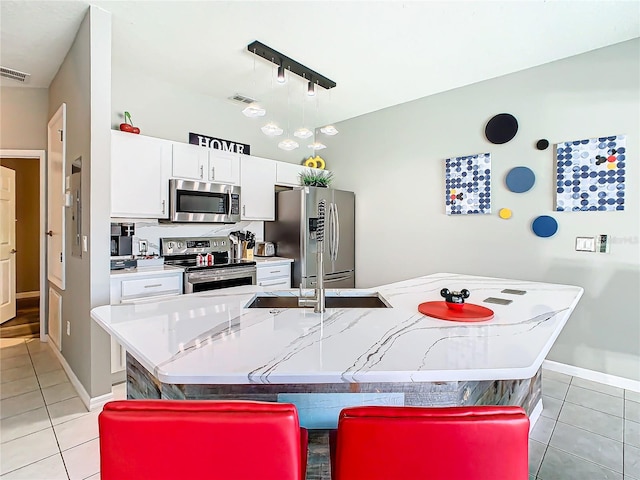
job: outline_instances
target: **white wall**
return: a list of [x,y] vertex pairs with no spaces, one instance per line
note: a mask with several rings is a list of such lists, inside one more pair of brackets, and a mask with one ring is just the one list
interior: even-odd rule
[[[71,162],[82,156],[81,194],[82,198],[82,234],[89,237],[89,251],[82,254],[82,258],[71,256],[71,240],[66,243],[66,287],[62,294],[62,323],[63,327],[62,354],[90,396],[95,397],[111,392],[110,353],[109,335],[90,319],[90,308],[109,303],[109,227],[110,183],[103,180],[110,176],[110,143],[109,122],[110,100],[110,51],[111,19],[110,14],[96,7],[90,7],[82,23],[72,46],[50,86],[49,93],[49,118],[53,115],[64,101],[67,106],[65,175],[71,175]],[[71,210],[66,208],[67,239],[73,238],[71,230]],[[71,323],[71,335],[66,334],[66,321]]]
[[[112,66],[112,108],[111,121],[113,129],[117,129],[123,121],[123,111],[131,112],[134,125],[138,126],[144,135],[187,143],[191,132],[251,145],[251,155],[298,164],[310,156],[310,149],[302,147],[289,153],[276,147],[282,137],[270,138],[264,135],[259,128],[266,123],[265,118],[247,118],[241,112],[245,105],[226,100],[222,101],[184,89],[179,85],[171,84],[160,79],[129,70],[117,62],[117,52],[114,51]],[[224,76],[224,70],[219,73]]]
[[[640,121],[640,39],[634,40],[394,107],[339,123],[340,134],[326,141],[325,157],[334,172],[336,188],[354,189],[356,193],[356,275],[358,287],[367,287],[436,272],[454,272],[580,285],[586,292],[548,357],[552,360],[636,380],[640,380],[639,217],[640,170],[638,164]],[[538,139],[546,138],[552,143],[626,133],[628,153],[625,212],[554,212],[555,168],[553,147],[541,152],[534,147]],[[448,216],[444,213],[444,158],[485,152],[492,153],[492,215]],[[502,145],[493,145],[484,138],[484,125],[493,115],[508,111],[518,119],[519,130],[514,140]],[[529,166],[536,174],[536,185],[525,194],[510,193],[503,184],[507,170],[519,165]],[[611,254],[574,252],[575,236],[612,235]],[[530,222],[541,213],[551,215],[559,221],[559,233],[545,240],[531,233]],[[513,209],[513,219],[501,221],[496,212],[504,206]],[[433,66],[433,74],[438,75],[438,65]]]

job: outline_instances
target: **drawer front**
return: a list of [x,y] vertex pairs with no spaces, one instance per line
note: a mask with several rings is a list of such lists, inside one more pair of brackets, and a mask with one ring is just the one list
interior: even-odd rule
[[273,265],[265,264],[267,265],[261,265],[257,267],[257,278],[258,282],[263,279],[276,278],[285,276],[289,276],[291,272],[291,266],[290,262],[285,264]]
[[287,278],[283,278],[267,280],[259,281],[258,285],[263,287],[266,290],[274,290],[291,289],[290,281],[290,277],[285,277]]
[[164,276],[155,278],[151,278],[132,280],[122,280],[122,298],[134,298],[159,295],[166,295],[170,293],[182,294],[182,277],[181,276]]

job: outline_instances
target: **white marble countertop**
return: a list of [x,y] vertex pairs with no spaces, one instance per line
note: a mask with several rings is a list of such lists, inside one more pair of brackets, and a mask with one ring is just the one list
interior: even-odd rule
[[[370,289],[327,290],[327,295],[364,295],[375,291],[380,293],[393,308],[383,309],[327,309],[325,313],[317,314],[311,309],[245,309],[262,287],[249,286],[178,296],[147,303],[95,307],[90,315],[146,368],[162,382],[182,384],[241,384],[450,381],[530,378],[536,373],[583,293],[581,287],[525,281],[442,273],[426,276]],[[439,293],[442,288],[453,290],[469,289],[472,295],[466,302],[487,306],[495,312],[494,318],[486,322],[465,323],[440,320],[423,315],[416,310],[423,301],[441,300]],[[482,303],[489,296],[513,299],[513,303],[506,306]],[[526,295],[510,295],[500,292],[506,288],[525,290]],[[282,292],[265,292],[260,295],[296,295],[295,289]]]
[[151,267],[145,267],[126,269],[111,270],[110,273],[111,278],[120,278],[141,276],[148,275],[158,276],[174,274],[177,272],[183,272],[185,268],[167,265],[161,265],[163,266]]
[[266,264],[289,263],[293,263],[294,261],[293,259],[281,257],[273,256],[275,257],[263,257],[255,256],[254,254],[254,262],[255,260],[258,267],[262,264]]

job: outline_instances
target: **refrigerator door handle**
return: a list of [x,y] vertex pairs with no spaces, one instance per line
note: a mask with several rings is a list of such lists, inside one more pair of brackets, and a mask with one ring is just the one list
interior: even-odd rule
[[340,223],[339,218],[338,205],[334,203],[335,219],[335,236],[334,257],[334,261],[337,261],[338,251],[339,251],[340,233],[340,227],[339,229]]
[[328,221],[329,229],[329,233],[328,237],[329,241],[329,256],[330,260],[333,260],[334,238],[334,204],[330,202],[329,207],[329,223]]

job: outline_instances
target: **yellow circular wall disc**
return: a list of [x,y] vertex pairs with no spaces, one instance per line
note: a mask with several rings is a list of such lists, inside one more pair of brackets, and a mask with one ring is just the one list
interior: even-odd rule
[[610,162],[607,164],[607,168],[610,170],[617,168],[616,163]]
[[325,162],[321,157],[317,156],[313,159],[316,163],[316,168],[321,169],[325,169]]
[[503,208],[499,210],[499,217],[503,219],[507,219],[511,218],[512,214],[512,212],[510,209],[506,208]]
[[312,168],[316,168],[316,162],[314,159],[310,158],[304,162],[305,167],[306,166]]

